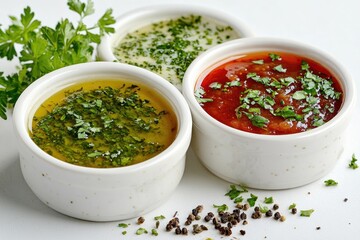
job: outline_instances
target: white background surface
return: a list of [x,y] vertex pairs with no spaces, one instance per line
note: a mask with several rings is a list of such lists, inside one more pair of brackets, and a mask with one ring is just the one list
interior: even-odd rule
[[[176,191],[163,206],[144,216],[146,220],[142,227],[151,230],[155,225],[154,216],[163,215],[167,218],[160,223],[159,236],[144,235],[138,236],[134,234],[138,227],[135,219],[123,221],[131,224],[125,236],[120,233],[124,230],[116,226],[119,222],[96,223],[78,220],[57,213],[39,201],[26,184],[20,171],[19,160],[10,117],[7,121],[0,120],[0,239],[79,239],[172,239],[176,238],[191,239],[222,238],[211,226],[210,230],[197,235],[190,234],[186,237],[178,236],[164,231],[165,226],[176,210],[182,224],[191,210],[199,204],[204,204],[205,212],[214,211],[212,204],[226,204],[233,206],[230,200],[224,195],[228,190],[230,184],[212,175],[201,165],[191,151],[189,150],[185,174]],[[360,121],[359,101],[347,134],[345,151],[335,168],[329,175],[307,186],[283,191],[270,191],[250,190],[259,197],[258,204],[266,197],[272,196],[288,220],[282,223],[270,219],[250,220],[248,225],[234,228],[233,236],[226,239],[299,239],[360,239],[360,169],[352,170],[347,167],[353,153],[357,155],[360,165],[360,129],[358,125]],[[172,0],[171,2],[181,2],[220,9],[241,19],[252,29],[257,36],[269,36],[293,39],[310,44],[329,52],[345,66],[356,82],[359,96],[360,92],[359,80],[360,76],[360,2],[355,0],[316,0],[291,1],[285,0],[255,0],[251,1],[233,0],[204,0],[178,1]],[[53,26],[60,18],[67,17],[75,21],[77,16],[69,11],[65,0],[42,1],[38,0],[27,1],[21,0],[8,1],[0,0],[0,23],[5,26],[9,25],[8,15],[19,16],[25,6],[29,5],[35,12],[38,19],[45,25]],[[153,4],[170,2],[165,0],[95,0],[96,13],[90,20],[94,21],[108,8],[113,8],[115,16],[140,6],[149,6]],[[288,214],[287,207],[292,203],[296,203],[299,210],[312,208],[316,211],[309,218]],[[10,72],[16,63],[6,64],[0,61],[0,72]],[[330,178],[338,181],[339,185],[335,187],[325,187],[323,181]],[[240,229],[246,230],[246,236],[239,235]],[[320,231],[315,229],[321,227]],[[348,201],[344,202],[345,197]]]

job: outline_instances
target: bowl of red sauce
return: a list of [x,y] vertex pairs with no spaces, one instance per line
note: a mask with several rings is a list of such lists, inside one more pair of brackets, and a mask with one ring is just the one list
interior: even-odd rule
[[355,84],[345,68],[333,57],[324,51],[302,43],[282,39],[266,38],[251,38],[230,41],[213,48],[200,55],[189,67],[184,77],[183,92],[192,112],[193,118],[193,136],[191,145],[203,165],[216,175],[228,181],[254,188],[267,189],[286,189],[308,184],[326,175],[341,157],[343,150],[344,131],[350,120],[356,99]]

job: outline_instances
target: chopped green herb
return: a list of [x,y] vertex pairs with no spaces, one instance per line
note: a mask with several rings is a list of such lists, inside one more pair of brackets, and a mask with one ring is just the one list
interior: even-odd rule
[[228,210],[228,206],[225,204],[221,205],[217,205],[213,204],[213,207],[218,209],[216,210],[219,212],[224,212]]
[[306,61],[302,60],[301,65],[301,70],[305,70],[306,71],[310,69],[310,67],[308,63]]
[[301,120],[303,117],[300,115],[295,113],[294,108],[293,106],[285,106],[281,108],[278,108],[275,110],[275,114],[276,116],[280,116],[286,119],[292,119]]
[[258,198],[257,196],[251,193],[250,196],[251,197],[247,199],[247,201],[252,208],[255,204]]
[[272,61],[281,60],[281,59],[280,55],[273,53],[269,53],[269,57],[270,57]]
[[158,236],[158,233],[156,229],[152,229],[151,231],[151,235]]
[[161,220],[165,219],[165,216],[161,215],[160,216],[156,216],[155,215],[154,220]]
[[226,86],[230,87],[241,86],[241,82],[238,80],[234,80],[230,82],[228,82],[227,81]]
[[276,66],[273,68],[273,69],[279,72],[284,73],[288,70],[284,68],[283,68],[281,64]]
[[127,233],[127,231],[122,231],[122,235],[126,235]]
[[238,203],[242,202],[244,198],[241,196],[238,197],[234,199],[234,203]]
[[296,205],[297,204],[293,203],[287,208],[290,210],[296,207]]
[[308,210],[301,210],[300,212],[300,216],[306,217],[310,217],[311,215],[314,211],[314,209],[310,209]]
[[293,99],[297,100],[301,100],[306,99],[307,93],[305,91],[301,90],[300,91],[296,91],[292,96]]
[[350,164],[349,162],[349,167],[353,169],[357,169],[358,168],[358,164],[356,163],[357,161],[357,157],[356,159],[355,154],[353,154],[352,157]]
[[260,212],[263,213],[265,213],[270,209],[266,206],[259,205]]
[[125,223],[120,223],[119,222],[118,227],[125,228],[126,228],[130,225]]
[[210,84],[209,87],[213,89],[221,89],[222,86],[223,85],[217,82],[214,82]]
[[205,95],[205,89],[204,91],[203,87],[199,87],[201,88],[196,89],[194,93],[196,99],[199,104],[205,103],[208,102],[212,102],[213,100],[214,99],[208,98],[203,98],[204,93]]
[[273,197],[265,197],[264,203],[268,204],[272,204],[274,201],[273,202]]
[[264,60],[260,59],[262,60],[256,60],[252,61],[252,63],[260,65],[264,64]]
[[324,181],[326,187],[327,186],[334,186],[338,185],[338,182],[337,182],[332,179],[329,179]]
[[287,77],[285,78],[281,78],[280,81],[282,85],[287,86],[291,85],[293,83],[297,81],[293,78],[291,77]]
[[136,235],[139,235],[146,234],[149,232],[144,228],[140,228],[136,231]]

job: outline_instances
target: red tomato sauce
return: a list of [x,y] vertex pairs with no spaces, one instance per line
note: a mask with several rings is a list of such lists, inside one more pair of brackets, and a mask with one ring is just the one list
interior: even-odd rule
[[260,52],[242,56],[221,65],[210,71],[203,80],[201,84],[201,91],[195,92],[197,99],[207,113],[219,121],[229,126],[243,131],[260,134],[280,135],[303,132],[318,127],[330,120],[338,113],[343,101],[343,93],[339,82],[326,68],[312,60],[289,53],[278,52],[274,53],[266,52]]

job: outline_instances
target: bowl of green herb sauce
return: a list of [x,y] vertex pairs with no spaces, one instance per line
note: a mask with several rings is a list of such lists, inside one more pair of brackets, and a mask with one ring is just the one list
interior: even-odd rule
[[91,221],[106,221],[119,220],[136,217],[154,209],[165,201],[175,189],[182,177],[185,165],[185,155],[190,143],[192,124],[190,111],[181,93],[171,84],[156,74],[141,68],[125,64],[106,62],[96,62],[75,65],[57,70],[41,78],[27,88],[20,97],[14,109],[14,124],[19,148],[21,169],[26,182],[39,199],[53,209],[68,216]]

